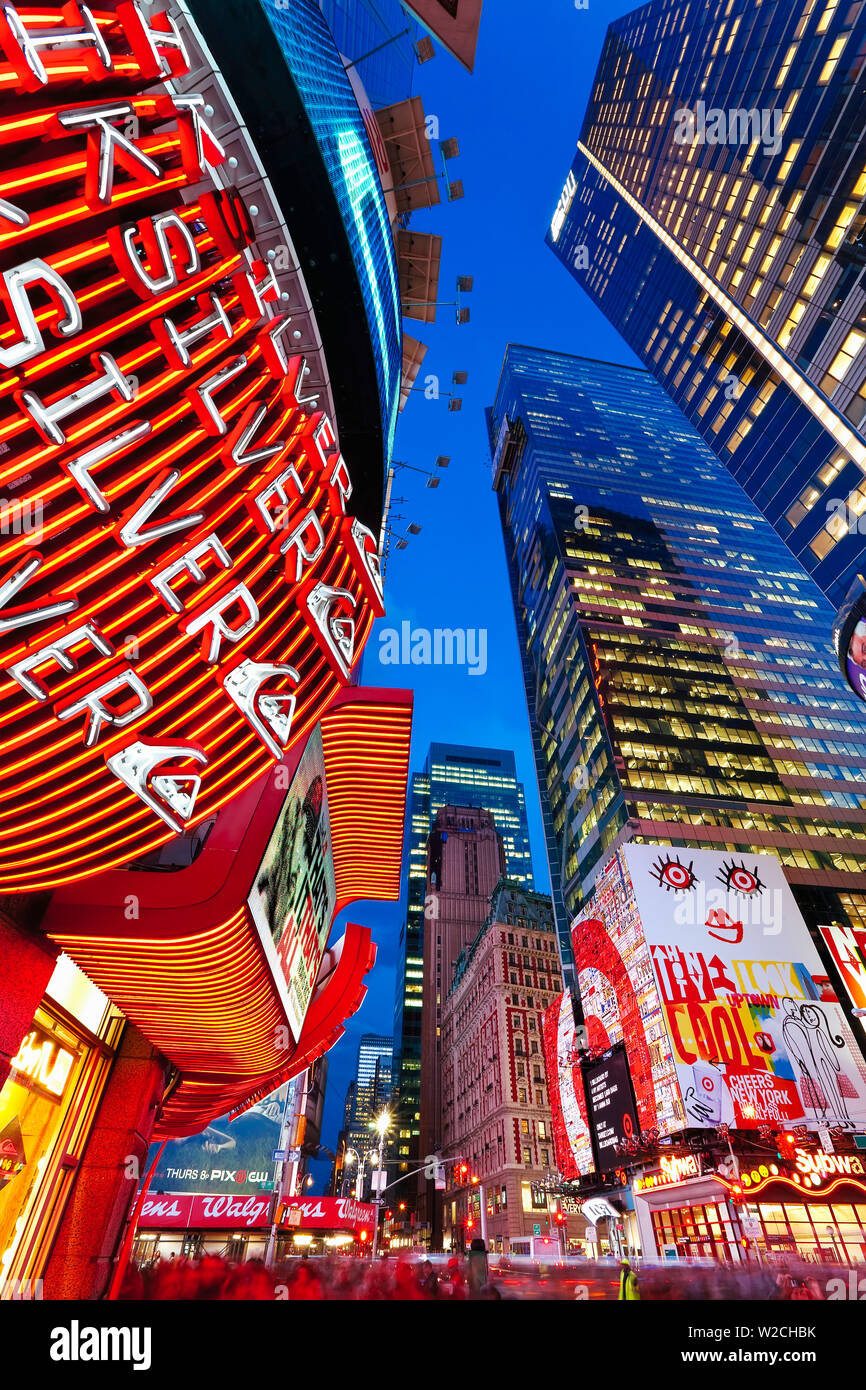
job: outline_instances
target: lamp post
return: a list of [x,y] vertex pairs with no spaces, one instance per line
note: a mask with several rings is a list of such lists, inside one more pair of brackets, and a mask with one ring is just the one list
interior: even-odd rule
[[378,1243],[379,1207],[382,1201],[380,1193],[382,1189],[381,1177],[384,1159],[383,1155],[385,1135],[390,1125],[391,1118],[389,1110],[383,1110],[376,1118],[375,1127],[379,1135],[378,1160],[378,1172],[380,1176],[377,1183],[375,1203],[375,1216],[372,1252],[372,1257],[375,1261]]

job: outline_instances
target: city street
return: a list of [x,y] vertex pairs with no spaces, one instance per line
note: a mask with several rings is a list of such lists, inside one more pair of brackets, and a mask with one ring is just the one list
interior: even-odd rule
[[[94,1369],[200,1379],[281,1375],[301,1317],[329,1319],[324,1349],[353,1362],[387,1324],[390,1361],[421,1360],[420,1320],[501,1318],[478,1305],[521,1304],[533,1327],[434,1342],[431,1363],[468,1372],[525,1344],[533,1374],[608,1381],[707,1365],[859,1366],[855,1304],[866,1299],[866,0],[208,0],[8,0],[0,18],[0,1312],[44,1380]],[[362,1340],[334,1334],[333,1304],[413,1304],[386,1324],[363,1312]],[[394,1375],[372,1343],[368,1375]]]

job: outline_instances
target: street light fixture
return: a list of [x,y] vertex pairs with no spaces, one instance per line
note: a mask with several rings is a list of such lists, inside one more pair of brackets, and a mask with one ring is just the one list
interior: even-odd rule
[[378,1175],[376,1189],[374,1230],[372,1252],[372,1257],[375,1261],[378,1243],[379,1207],[382,1203],[381,1192],[383,1188],[382,1178],[384,1171],[384,1157],[383,1153],[385,1136],[391,1124],[391,1113],[384,1108],[376,1118],[374,1126],[379,1135],[378,1164]]

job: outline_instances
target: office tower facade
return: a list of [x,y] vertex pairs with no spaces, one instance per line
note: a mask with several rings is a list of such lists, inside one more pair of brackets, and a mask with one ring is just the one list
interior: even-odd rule
[[[426,899],[432,908],[424,913],[423,960],[423,1002],[421,1021],[420,1139],[419,1158],[442,1151],[442,1010],[457,958],[474,937],[488,913],[493,892],[507,870],[503,842],[490,812],[473,807],[445,806],[437,812],[427,846]],[[437,1201],[433,1182],[427,1175],[418,1185],[424,1198],[420,1215],[430,1229],[433,1248],[439,1248],[441,1237],[441,1201]]]
[[549,245],[742,486],[835,607],[864,563],[866,499],[866,96],[862,82],[866,50],[864,6],[828,0],[729,0],[696,5],[689,0],[652,0],[609,26],[573,165],[565,180],[547,236]]
[[748,853],[762,849],[779,857],[807,923],[861,921],[866,910],[866,729],[861,708],[838,671],[828,640],[832,611],[776,534],[650,376],[640,370],[511,345],[489,419],[494,472],[519,624],[528,637],[526,667],[537,694],[534,713],[540,791],[552,824],[567,912],[575,916],[616,847],[624,840]]
[[443,1157],[456,1160],[447,1164],[443,1228],[446,1248],[467,1248],[472,1238],[481,1234],[490,1250],[499,1253],[528,1253],[527,1239],[539,1229],[557,1252],[564,1240],[582,1238],[586,1222],[574,1213],[559,1222],[540,1186],[556,1167],[542,1043],[543,1013],[561,989],[561,973],[550,899],[505,878],[496,886],[487,915],[473,940],[459,953],[442,1005],[441,1040],[441,1138]]
[[[399,942],[395,1004],[395,1081],[397,1112],[393,1149],[402,1172],[416,1166],[419,1150],[419,1136],[425,904],[427,896],[427,844],[437,812],[447,804],[486,809],[491,813],[503,842],[507,874],[525,887],[533,887],[529,834],[523,785],[517,780],[514,754],[508,750],[432,742],[422,771],[412,774],[404,849],[405,918]],[[409,1199],[415,1196],[415,1185],[410,1178],[406,1185]]]
[[389,1104],[392,1092],[393,1037],[389,1036],[364,1034],[359,1045],[355,1076],[349,1083],[344,1107],[343,1126],[338,1137],[334,1179],[335,1192],[339,1193],[344,1186],[347,1194],[355,1193],[359,1162],[361,1166],[361,1195],[369,1193],[372,1165],[368,1160],[372,1152],[378,1148],[378,1136],[374,1127],[376,1118]]

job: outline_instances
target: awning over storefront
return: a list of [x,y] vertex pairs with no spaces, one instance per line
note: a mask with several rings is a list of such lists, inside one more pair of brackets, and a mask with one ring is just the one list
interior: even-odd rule
[[708,1174],[681,1183],[669,1184],[634,1192],[635,1203],[642,1202],[651,1210],[667,1210],[699,1203],[717,1203],[728,1198],[728,1189],[718,1175]]

